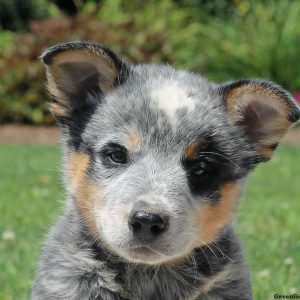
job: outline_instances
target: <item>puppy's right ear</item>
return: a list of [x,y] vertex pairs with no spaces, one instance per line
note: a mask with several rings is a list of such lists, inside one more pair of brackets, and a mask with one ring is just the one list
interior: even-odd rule
[[66,123],[74,118],[78,120],[82,112],[92,110],[91,108],[97,104],[101,98],[101,94],[108,92],[116,86],[124,81],[128,73],[128,69],[125,63],[120,60],[113,52],[106,47],[98,44],[93,44],[85,42],[70,42],[55,46],[46,50],[41,57],[46,67],[48,83],[48,89],[53,99],[53,103],[50,104],[50,109],[53,114],[59,123]]

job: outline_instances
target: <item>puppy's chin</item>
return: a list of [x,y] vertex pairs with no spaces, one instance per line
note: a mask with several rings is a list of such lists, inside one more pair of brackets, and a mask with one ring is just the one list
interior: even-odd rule
[[190,252],[178,253],[170,254],[168,253],[167,255],[151,248],[149,247],[145,247],[141,246],[143,247],[127,248],[123,248],[119,249],[116,251],[118,255],[124,258],[127,262],[142,264],[156,266],[154,265],[171,264],[181,261],[187,257],[188,255],[189,257]]

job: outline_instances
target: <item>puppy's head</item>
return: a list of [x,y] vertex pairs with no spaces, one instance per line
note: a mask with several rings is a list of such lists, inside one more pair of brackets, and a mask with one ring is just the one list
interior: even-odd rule
[[42,57],[47,69],[48,87],[53,99],[50,108],[64,134],[67,154],[66,174],[69,192],[86,225],[94,236],[112,251],[130,261],[151,264],[161,263],[183,257],[195,248],[213,242],[232,219],[237,206],[245,178],[257,163],[269,160],[278,143],[291,125],[300,118],[299,110],[287,92],[275,84],[259,80],[245,80],[218,85],[210,82],[199,76],[183,71],[177,71],[169,66],[146,65],[130,66],[126,64],[107,48],[100,45],[78,42],[57,45],[46,51]]

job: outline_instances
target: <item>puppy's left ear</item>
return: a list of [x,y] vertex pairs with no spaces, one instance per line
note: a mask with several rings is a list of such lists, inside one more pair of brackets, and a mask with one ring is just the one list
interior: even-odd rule
[[241,80],[236,82],[230,83],[222,86],[221,91],[226,103],[227,111],[230,118],[240,128],[247,139],[256,149],[258,157],[258,161],[266,161],[270,159],[274,150],[282,138],[294,122],[300,119],[300,110],[289,93],[279,86],[271,82],[262,80]]

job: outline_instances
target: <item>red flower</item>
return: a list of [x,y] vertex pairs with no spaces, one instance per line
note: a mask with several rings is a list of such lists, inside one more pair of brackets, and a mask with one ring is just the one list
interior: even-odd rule
[[293,96],[296,101],[300,103],[300,91],[298,91],[294,93]]

